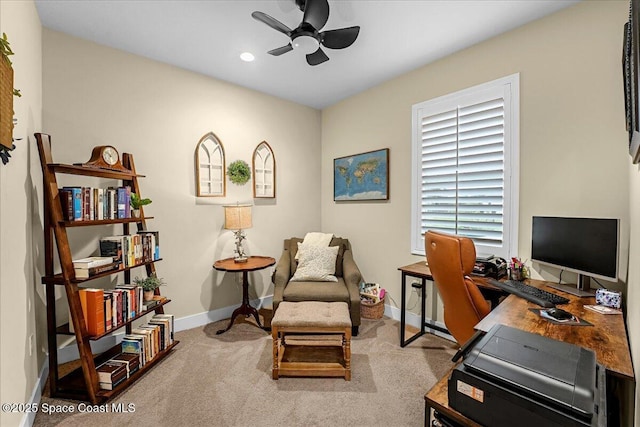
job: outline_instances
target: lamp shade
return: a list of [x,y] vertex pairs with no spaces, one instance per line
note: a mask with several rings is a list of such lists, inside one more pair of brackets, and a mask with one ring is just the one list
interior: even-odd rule
[[242,229],[251,228],[252,226],[251,205],[231,205],[227,206],[224,206],[225,212],[225,229],[234,230],[238,230]]

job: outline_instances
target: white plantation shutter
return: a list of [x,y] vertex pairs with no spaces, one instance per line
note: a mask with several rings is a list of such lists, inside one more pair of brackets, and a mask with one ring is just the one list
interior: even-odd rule
[[513,200],[517,201],[517,195],[511,194],[518,184],[512,182],[513,154],[517,152],[517,135],[513,136],[514,125],[512,81],[506,82],[502,79],[497,81],[414,106],[414,190],[412,232],[412,253],[424,254],[424,234],[428,229],[470,237],[474,240],[478,252],[508,257],[512,241],[515,222]]

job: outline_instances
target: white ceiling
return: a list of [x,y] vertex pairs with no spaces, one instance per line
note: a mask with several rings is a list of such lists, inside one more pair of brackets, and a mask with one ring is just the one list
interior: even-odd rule
[[[291,28],[297,27],[302,19],[302,13],[291,0],[207,0],[36,0],[36,5],[43,25],[48,28],[240,85],[319,109],[323,108],[380,83],[494,36],[572,5],[579,0],[442,0],[330,0],[330,17],[323,31],[357,25],[361,27],[359,37],[351,47],[341,50],[324,49],[330,60],[317,66],[309,66],[301,52],[292,51],[278,57],[265,53],[270,50],[288,44],[287,36],[251,18],[252,11],[261,11],[275,18]],[[257,59],[250,63],[240,61],[239,54],[246,51],[253,53]]]

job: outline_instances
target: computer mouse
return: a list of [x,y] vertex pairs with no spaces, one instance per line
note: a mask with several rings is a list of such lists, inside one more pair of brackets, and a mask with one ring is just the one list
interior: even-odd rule
[[565,320],[573,318],[572,314],[566,311],[559,308],[551,308],[546,310],[546,313],[550,315],[552,317],[558,320]]

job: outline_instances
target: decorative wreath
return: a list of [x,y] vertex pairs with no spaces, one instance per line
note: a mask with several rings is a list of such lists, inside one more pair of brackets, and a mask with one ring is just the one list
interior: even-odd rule
[[231,182],[238,185],[243,185],[249,181],[251,174],[250,168],[246,162],[242,160],[238,160],[233,162],[229,165],[227,169],[227,173]]

